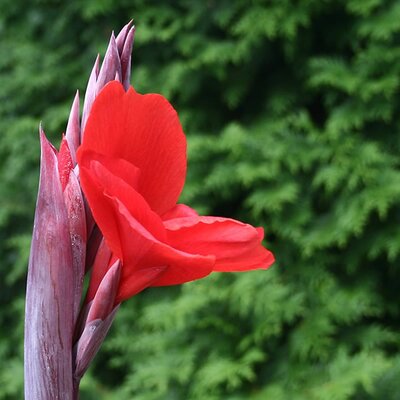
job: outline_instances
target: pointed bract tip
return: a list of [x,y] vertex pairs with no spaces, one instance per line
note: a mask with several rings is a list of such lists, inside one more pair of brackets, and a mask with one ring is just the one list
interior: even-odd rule
[[39,132],[40,144],[42,152],[43,154],[44,149],[48,147],[49,148],[53,151],[53,152],[57,157],[58,152],[57,150],[47,138],[45,132],[43,128],[42,122],[40,122],[39,127]]
[[87,324],[81,336],[75,346],[75,352],[76,356],[74,373],[75,379],[79,380],[83,375],[98,351],[105,338],[119,308],[118,304],[112,311],[104,321],[99,320],[95,320]]
[[114,31],[112,31],[110,37],[110,43],[114,44],[115,42],[116,44],[116,39]]
[[48,142],[47,138],[43,129],[43,127],[42,123],[40,123],[39,128],[39,135],[40,145],[43,152],[43,148],[46,144],[46,142]]
[[127,36],[128,33],[131,28],[133,20],[130,20],[121,30],[118,34],[116,38],[116,41],[118,49],[119,54],[121,57],[123,49]]
[[41,124],[39,127],[39,134],[40,146],[42,150],[42,153],[44,147],[47,143],[48,141],[42,126]]

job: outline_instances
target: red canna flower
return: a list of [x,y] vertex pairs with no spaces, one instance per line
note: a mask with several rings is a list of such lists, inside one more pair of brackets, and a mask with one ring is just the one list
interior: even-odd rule
[[[184,185],[186,170],[186,140],[176,112],[167,100],[160,95],[154,94],[140,95],[131,86],[126,92],[120,82],[114,81],[107,84],[94,101],[87,122],[82,143],[77,153],[81,184],[93,215],[113,255],[108,264],[110,268],[116,257],[122,261],[121,277],[116,299],[116,304],[134,295],[148,286],[161,286],[179,284],[204,277],[214,271],[244,271],[269,267],[274,261],[273,254],[262,246],[263,230],[232,219],[216,217],[203,217],[187,206],[176,203]],[[95,262],[88,297],[89,301],[93,298],[107,270],[104,266],[97,268]]]
[[[47,140],[41,128],[41,173],[28,272],[25,323],[25,400],[78,399],[79,383],[105,338],[122,301],[138,293],[147,287],[179,284],[204,277],[214,271],[243,271],[269,267],[274,261],[273,255],[262,246],[263,229],[226,218],[200,216],[190,207],[177,203],[186,177],[186,139],[175,111],[165,98],[156,94],[140,95],[129,86],[132,48],[135,30],[131,20],[116,37],[112,34],[103,62],[97,57],[88,82],[81,119],[78,92],[73,102],[66,131],[58,152]],[[81,305],[84,275],[91,267],[92,271],[86,302]]]

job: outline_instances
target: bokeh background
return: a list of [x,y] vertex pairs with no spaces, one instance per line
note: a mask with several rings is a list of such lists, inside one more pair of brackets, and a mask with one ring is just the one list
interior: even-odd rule
[[178,111],[189,140],[189,172],[182,200],[204,213],[234,217],[266,228],[266,245],[276,253],[277,262],[270,270],[238,274],[220,274],[180,287],[150,289],[124,304],[108,337],[82,384],[82,400],[98,399],[173,400],[400,400],[400,2],[396,0],[168,0],[30,0],[0,0],[0,399],[22,399],[23,378],[23,316],[25,281],[39,169],[38,125],[40,120],[52,141],[58,145],[76,89],[83,91],[97,52],[104,53],[112,29],[117,31],[132,17],[137,27],[133,56],[133,83],[139,92],[158,92],[168,97]]

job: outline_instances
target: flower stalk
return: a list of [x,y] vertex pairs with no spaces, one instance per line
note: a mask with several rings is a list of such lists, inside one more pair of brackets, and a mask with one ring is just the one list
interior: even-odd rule
[[[158,94],[140,95],[130,85],[131,54],[135,29],[130,21],[116,37],[112,33],[102,65],[98,56],[91,72],[84,99],[82,119],[79,112],[79,93],[74,97],[65,134],[58,151],[49,143],[40,127],[41,159],[40,179],[28,273],[25,324],[25,400],[76,400],[79,396],[79,382],[105,339],[121,303],[149,287],[180,284],[205,277],[213,272],[234,272],[268,268],[274,261],[273,254],[262,246],[264,230],[232,219],[200,215],[188,206],[177,203],[186,178],[186,139],[176,111],[165,98]],[[90,271],[88,291],[83,295],[84,275]]]
[[[72,104],[65,135],[58,151],[46,139],[44,132],[40,126],[41,160],[40,178],[28,270],[25,315],[24,367],[26,400],[73,400],[78,398],[80,380],[98,350],[110,327],[119,306],[114,304],[120,273],[120,261],[105,275],[93,300],[80,309],[84,275],[90,268],[102,236],[95,224],[80,187],[76,153],[81,143],[83,129],[96,96],[108,82],[117,78],[129,86],[132,47],[135,29],[131,21],[121,31],[116,39],[113,33],[101,67],[99,55],[97,57],[86,89],[82,122],[79,113],[79,93],[77,93]],[[104,263],[108,265],[109,257]]]

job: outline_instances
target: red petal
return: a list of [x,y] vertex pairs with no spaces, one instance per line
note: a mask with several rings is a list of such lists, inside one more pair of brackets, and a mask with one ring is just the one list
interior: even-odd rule
[[122,158],[130,162],[141,170],[138,190],[144,197],[154,211],[161,215],[174,206],[181,192],[184,183],[186,172],[186,140],[176,112],[166,99],[160,95],[155,94],[139,95],[132,87],[126,92],[120,83],[114,81],[109,83],[100,93],[93,104],[84,134],[83,144],[78,152],[78,162],[80,163],[79,153],[85,150],[91,150],[111,157]]
[[226,272],[233,271],[243,271],[252,269],[267,268],[274,262],[274,258],[271,252],[264,248],[261,244],[262,237],[260,236],[262,228],[254,228],[253,226],[230,219],[213,217],[187,217],[163,222],[167,230],[167,241],[172,247],[189,253],[205,255],[214,255],[217,259],[213,270]]
[[[123,176],[123,171],[120,170],[121,165],[127,167],[127,162],[123,160],[115,160],[105,157],[100,157],[99,160],[86,158],[82,151],[80,158],[82,159],[80,170],[81,183],[95,219],[106,240],[108,245],[118,258],[122,258],[123,250],[122,252],[120,233],[117,223],[119,216],[115,212],[114,206],[110,199],[111,197],[115,197],[121,200],[135,216],[145,228],[158,238],[163,239],[165,236],[165,231],[158,215],[153,212],[140,194],[134,190],[132,186],[118,175],[114,175],[110,170],[113,170]],[[137,177],[139,173],[138,169],[131,165],[127,170],[129,170],[131,183],[137,182]],[[101,163],[101,161],[106,163],[110,169]]]
[[[213,266],[216,259],[212,256],[206,256],[189,254],[173,248],[151,236],[135,218],[131,215],[127,209],[118,199],[114,198],[113,201],[118,210],[116,212],[118,215],[119,228],[121,235],[123,253],[123,265],[120,290],[116,302],[124,300],[136,294],[136,286],[130,286],[129,282],[134,283],[140,270],[147,274],[148,270],[157,267],[168,267],[150,286],[163,286],[179,284],[198,279],[206,276],[212,272]],[[136,278],[132,279],[134,273]]]
[[[122,301],[148,286],[157,286],[179,284],[206,276],[211,272],[214,264],[214,257],[207,257],[189,254],[174,249],[164,243],[166,236],[165,229],[159,216],[152,210],[141,195],[137,192],[122,179],[114,175],[97,160],[92,160],[90,164],[90,169],[85,166],[81,166],[81,181],[95,218],[110,248],[123,263],[120,290],[116,301]],[[99,282],[106,271],[93,268],[93,280]],[[153,275],[148,269],[155,269],[157,275],[166,267],[168,268],[158,277]],[[93,296],[93,290],[98,284],[90,284],[90,291]],[[138,290],[138,282],[142,282],[141,286]],[[137,270],[146,270],[141,273]],[[150,273],[150,277],[146,276]]]
[[[160,218],[149,206],[143,197],[131,186],[117,175],[111,174],[113,173],[97,160],[93,160],[90,164],[90,170],[84,167],[81,171],[81,177],[84,189],[96,221],[108,242],[111,236],[114,240],[120,232],[114,232],[110,235],[106,227],[109,223],[109,218],[120,218],[117,212],[108,208],[109,198],[118,198],[121,202],[139,222],[148,233],[161,240],[165,240],[165,231]],[[110,243],[111,248],[120,259],[121,256]],[[84,179],[90,176],[89,180]]]
[[97,153],[90,151],[81,151],[80,158],[80,163],[81,167],[85,167],[90,170],[92,161],[98,161],[102,165],[110,172],[117,177],[122,179],[130,186],[136,189],[138,188],[140,170],[135,166],[131,163],[123,159],[119,158],[112,158],[99,153]]
[[105,201],[102,188],[92,175],[89,169],[80,166],[80,178],[82,187],[87,200],[88,200],[94,218],[99,226],[102,233],[107,239],[107,244],[116,253],[118,257],[121,257],[122,252],[120,244],[118,228],[114,211],[109,202]]
[[133,296],[147,288],[153,284],[165,271],[168,267],[164,266],[162,267],[154,267],[135,270],[130,270],[128,275],[127,273],[123,281],[122,279],[119,289],[118,297],[115,299],[119,303],[125,299]]
[[[125,221],[116,208],[113,198],[120,198],[125,201],[130,210],[140,222],[141,229],[141,233],[145,236],[153,238],[152,233],[160,237],[165,237],[165,232],[160,219],[150,208],[141,195],[137,192],[123,180],[113,174],[102,165],[99,161],[93,160],[90,165],[91,169],[82,166],[80,172],[82,185],[91,207],[95,219],[106,240],[107,244],[115,255],[123,261],[125,266],[126,256],[125,258],[126,249],[123,249],[124,241],[120,220]],[[102,265],[98,266],[94,265],[88,299],[92,298],[109,266]],[[136,258],[139,258],[143,251],[147,251],[146,246],[142,243],[141,236],[137,237],[131,237],[130,233],[128,232],[130,242],[125,245],[131,247],[133,252],[137,253]],[[135,254],[131,256],[135,259]]]
[[177,218],[190,217],[194,217],[198,216],[198,214],[195,210],[184,204],[178,204],[164,214],[162,216],[162,220],[165,221]]
[[256,229],[258,233],[260,240],[261,242],[264,238],[264,229],[260,227],[256,227]]

